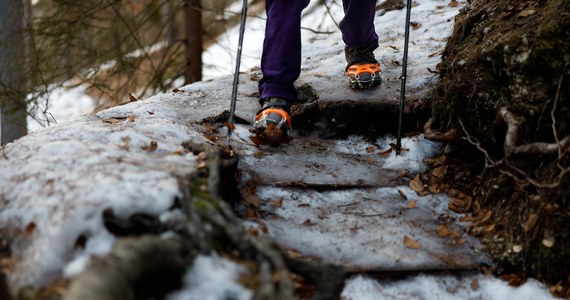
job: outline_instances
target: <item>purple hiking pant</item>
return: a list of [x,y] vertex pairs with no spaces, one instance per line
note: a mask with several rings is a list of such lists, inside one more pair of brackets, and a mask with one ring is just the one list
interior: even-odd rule
[[[297,98],[297,93],[294,87],[294,82],[300,76],[301,62],[301,12],[308,5],[310,0],[266,0],[267,21],[261,63],[261,69],[263,73],[263,77],[259,84],[260,99],[272,97],[278,97],[293,103]],[[378,36],[375,31],[374,22],[376,0],[343,0],[344,17],[339,24],[344,43],[351,48],[363,48],[376,49],[378,45]]]

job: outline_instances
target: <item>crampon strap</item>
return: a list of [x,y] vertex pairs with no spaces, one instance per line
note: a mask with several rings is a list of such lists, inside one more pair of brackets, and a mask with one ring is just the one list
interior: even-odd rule
[[382,72],[378,64],[376,63],[370,63],[368,64],[362,64],[352,65],[347,68],[346,74],[347,76],[351,76],[351,75],[357,78],[363,73],[364,73],[374,74]]
[[281,121],[276,125],[280,127],[286,122],[289,129],[293,128],[292,127],[291,122],[291,118],[287,112],[281,109],[273,108],[267,108],[258,114],[255,118],[255,124],[263,123],[267,121],[267,116],[272,113],[277,113],[282,117]]

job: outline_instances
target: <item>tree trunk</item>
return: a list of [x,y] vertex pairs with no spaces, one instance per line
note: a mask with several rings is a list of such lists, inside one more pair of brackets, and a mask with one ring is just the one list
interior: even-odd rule
[[187,84],[202,80],[202,57],[203,37],[202,14],[201,0],[185,0],[185,15],[186,49],[185,83]]
[[1,134],[0,132],[1,144],[3,145],[23,136],[27,133],[25,96],[24,92],[24,71],[25,73],[24,60],[25,47],[24,38],[24,5],[22,0],[0,0],[0,106],[1,110],[0,119]]

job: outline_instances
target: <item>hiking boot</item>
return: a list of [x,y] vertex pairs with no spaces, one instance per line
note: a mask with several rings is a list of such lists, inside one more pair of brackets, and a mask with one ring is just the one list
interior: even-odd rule
[[274,97],[265,99],[260,102],[263,102],[262,108],[257,114],[254,120],[252,131],[260,138],[264,141],[273,146],[277,146],[287,139],[288,132],[291,128],[291,121],[289,105],[285,99]]
[[345,57],[347,62],[346,75],[352,89],[357,90],[370,89],[381,85],[381,72],[378,61],[376,60],[372,50],[367,48],[363,49],[358,49],[345,46]]

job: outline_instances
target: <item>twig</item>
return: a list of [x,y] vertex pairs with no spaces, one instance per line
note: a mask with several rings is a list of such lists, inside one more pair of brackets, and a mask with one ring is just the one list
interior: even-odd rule
[[471,145],[475,146],[478,150],[484,154],[485,158],[485,168],[490,168],[495,167],[502,164],[504,162],[501,160],[496,162],[492,159],[488,153],[481,145],[479,141],[468,133],[464,125],[461,120],[462,119],[458,119],[460,125],[465,135],[464,139],[468,141]]

